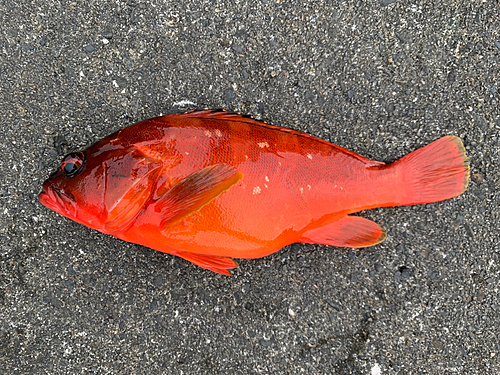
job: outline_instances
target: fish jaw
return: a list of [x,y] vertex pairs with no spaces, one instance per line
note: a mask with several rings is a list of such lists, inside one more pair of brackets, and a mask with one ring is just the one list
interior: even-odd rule
[[67,193],[61,190],[54,186],[53,187],[48,179],[43,185],[43,190],[38,197],[41,204],[54,211],[62,215],[71,219],[75,220],[77,215],[76,203],[73,197]]

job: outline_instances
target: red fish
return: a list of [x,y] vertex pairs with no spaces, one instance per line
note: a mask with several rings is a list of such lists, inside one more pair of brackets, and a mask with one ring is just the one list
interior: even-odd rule
[[387,235],[375,222],[350,214],[371,208],[429,203],[444,200],[461,194],[466,190],[469,177],[469,167],[463,145],[459,137],[448,135],[389,164],[368,159],[330,143],[298,131],[270,125],[242,115],[218,110],[202,110],[169,115],[144,121],[125,128],[103,139],[81,152],[72,153],[65,157],[60,168],[45,181],[39,199],[42,204],[64,216],[106,234],[183,258],[201,267],[223,274],[230,274],[229,270],[239,266],[232,258],[260,258],[275,252],[287,245],[297,242],[356,248],[379,244]]

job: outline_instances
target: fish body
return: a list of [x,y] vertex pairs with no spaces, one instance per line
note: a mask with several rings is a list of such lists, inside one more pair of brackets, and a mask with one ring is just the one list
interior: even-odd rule
[[348,247],[363,247],[381,243],[387,234],[374,222],[350,214],[371,208],[426,203],[447,199],[460,194],[467,188],[469,169],[462,141],[456,136],[446,136],[390,164],[368,159],[325,141],[300,132],[267,124],[242,115],[222,111],[202,110],[170,115],[144,121],[125,128],[105,138],[81,152],[69,154],[55,173],[43,184],[44,190],[39,197],[41,203],[70,219],[115,237],[178,256],[218,273],[229,274],[228,270],[238,266],[232,258],[259,258],[270,254],[293,242],[317,243]]

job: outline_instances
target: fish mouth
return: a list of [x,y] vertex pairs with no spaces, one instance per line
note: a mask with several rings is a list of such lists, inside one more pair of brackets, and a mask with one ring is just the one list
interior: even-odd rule
[[76,218],[76,203],[72,195],[67,193],[60,189],[50,184],[50,181],[46,181],[43,185],[43,191],[39,194],[38,198],[41,204],[54,211],[62,215],[72,219]]

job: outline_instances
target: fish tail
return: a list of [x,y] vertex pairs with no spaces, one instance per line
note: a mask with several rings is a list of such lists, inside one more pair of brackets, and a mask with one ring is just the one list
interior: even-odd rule
[[400,192],[398,205],[409,205],[435,202],[445,200],[460,195],[467,189],[470,170],[464,146],[460,138],[449,134],[409,154],[386,167],[392,169],[397,177],[397,184],[400,188]]

